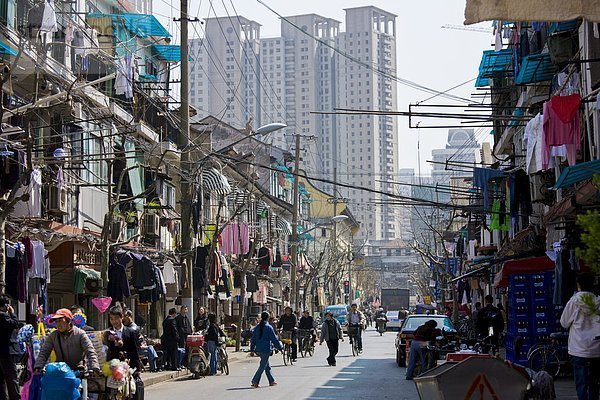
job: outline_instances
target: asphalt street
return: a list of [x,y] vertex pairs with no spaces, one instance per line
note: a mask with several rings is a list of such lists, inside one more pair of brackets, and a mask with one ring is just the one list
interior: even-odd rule
[[270,388],[264,374],[261,383],[261,387],[256,389],[250,386],[250,380],[258,365],[258,358],[245,358],[232,364],[229,376],[220,375],[194,380],[183,378],[148,387],[145,394],[147,400],[165,400],[202,398],[235,399],[286,399],[290,400],[303,399],[319,400],[340,399],[419,399],[413,382],[404,380],[405,369],[396,367],[394,341],[396,332],[387,332],[381,337],[373,328],[369,328],[364,334],[364,353],[357,357],[353,357],[347,338],[341,343],[336,367],[328,366],[326,360],[328,354],[326,345],[318,346],[313,357],[301,359],[292,366],[284,366],[281,355],[277,354],[271,357],[272,372],[279,385]]

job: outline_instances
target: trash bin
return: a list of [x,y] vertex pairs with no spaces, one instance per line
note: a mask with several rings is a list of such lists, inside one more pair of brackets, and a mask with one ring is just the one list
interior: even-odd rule
[[427,400],[454,400],[458,399],[473,400],[518,399],[523,397],[529,381],[527,377],[500,359],[494,358],[486,358],[470,357],[460,363],[446,363],[430,370],[414,379],[420,399]]

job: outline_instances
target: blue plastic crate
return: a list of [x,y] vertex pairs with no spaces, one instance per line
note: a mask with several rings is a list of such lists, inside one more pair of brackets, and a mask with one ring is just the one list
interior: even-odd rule
[[513,319],[518,318],[528,318],[530,317],[532,312],[530,307],[529,304],[520,304],[522,305],[512,306],[508,306],[507,319],[506,323],[507,322]]
[[508,301],[509,306],[514,307],[516,306],[529,304],[530,300],[530,291],[528,290],[523,289],[519,290],[515,290],[511,292],[509,290]]
[[551,306],[546,304],[533,304],[529,313],[529,314],[534,322],[539,321],[545,321],[554,320],[554,313]]
[[529,320],[527,320],[523,323],[524,322],[517,323],[509,320],[507,327],[507,332],[512,335],[517,336],[528,337],[532,335],[532,326]]
[[510,275],[509,278],[509,282],[508,287],[510,293],[510,291],[521,290],[529,290],[530,279],[529,278],[529,274],[520,274],[516,275]]

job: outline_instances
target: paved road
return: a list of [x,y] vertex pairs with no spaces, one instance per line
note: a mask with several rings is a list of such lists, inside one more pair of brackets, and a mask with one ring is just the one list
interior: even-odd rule
[[381,337],[371,328],[364,333],[364,353],[358,357],[353,357],[347,339],[341,344],[336,367],[329,367],[326,362],[327,350],[325,344],[318,346],[314,357],[302,359],[292,366],[284,366],[280,354],[271,357],[272,372],[280,385],[269,387],[263,374],[260,388],[256,389],[250,387],[250,380],[258,364],[258,358],[250,358],[231,364],[231,375],[207,377],[199,380],[182,379],[148,387],[145,394],[147,400],[166,400],[204,398],[237,399],[284,399],[288,400],[305,399],[315,400],[344,399],[396,399],[401,400],[418,399],[414,383],[404,379],[405,369],[396,367],[394,343],[395,332],[388,332]]

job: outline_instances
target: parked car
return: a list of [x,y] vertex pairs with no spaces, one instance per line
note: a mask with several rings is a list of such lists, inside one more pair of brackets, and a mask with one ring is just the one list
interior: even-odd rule
[[[404,321],[397,335],[395,343],[396,349],[396,362],[399,367],[405,367],[410,347],[410,343],[414,337],[414,333],[418,327],[422,325],[429,320],[436,320],[438,329],[441,329],[445,337],[449,340],[456,340],[458,337],[457,331],[454,327],[450,318],[444,315],[413,314],[415,315],[409,315]],[[440,357],[445,357],[445,354],[440,353]]]
[[386,330],[399,330],[401,325],[401,321],[399,320],[398,315],[399,311],[388,311],[386,314],[388,320],[386,328]]

